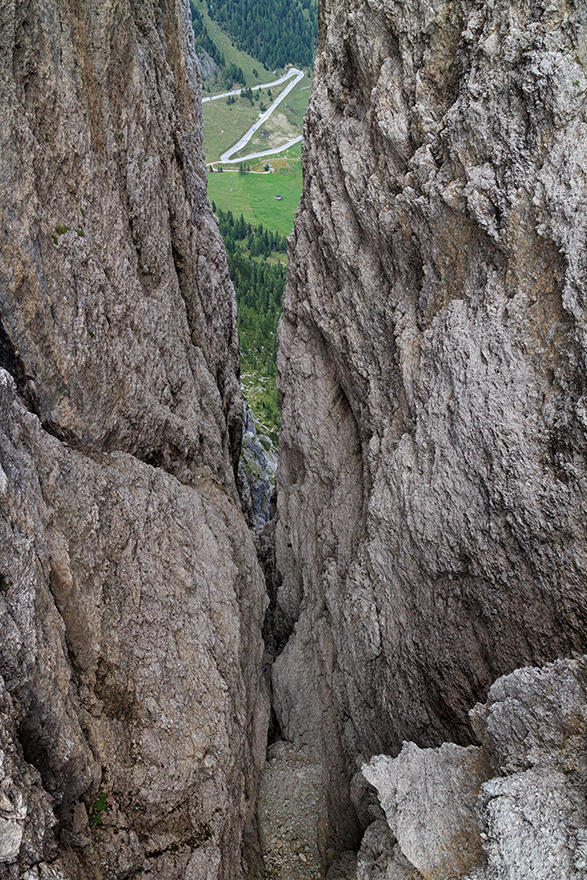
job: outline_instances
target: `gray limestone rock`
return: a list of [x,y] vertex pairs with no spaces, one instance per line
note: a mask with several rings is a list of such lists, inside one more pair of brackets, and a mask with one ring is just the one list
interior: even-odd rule
[[18,877],[17,859],[22,864],[37,864],[45,858],[55,861],[56,850],[52,831],[56,823],[51,796],[44,790],[39,772],[24,759],[22,746],[19,740],[18,715],[17,706],[8,692],[4,680],[0,675],[0,876]]
[[203,80],[215,75],[213,74],[219,69],[217,64],[214,60],[204,49],[200,47],[197,56],[198,66]]
[[257,432],[253,411],[244,403],[243,430],[241,453],[238,469],[238,486],[243,505],[248,511],[253,528],[258,533],[265,527],[270,517],[271,500],[274,490],[277,465],[277,452],[270,438]]
[[82,877],[96,863],[110,879],[148,868],[162,878],[197,877],[202,846],[210,879],[241,877],[241,837],[254,813],[258,775],[264,760],[268,702],[261,675],[264,587],[249,529],[226,491],[203,469],[195,487],[184,486],[164,470],[147,465],[126,453],[90,456],[68,448],[43,430],[37,418],[19,403],[7,373],[0,373],[0,451],[9,486],[0,503],[0,568],[6,587],[0,598],[1,673],[13,698],[22,759],[38,768],[44,789],[51,794],[60,833],[60,845],[79,866]]
[[2,364],[18,374],[20,390],[48,428],[70,443],[106,451],[126,451],[189,482],[199,466],[206,466],[232,492],[232,472],[240,449],[242,410],[239,384],[236,306],[220,235],[206,195],[206,174],[201,145],[202,118],[199,81],[187,0],[161,3],[103,0],[82,0],[72,6],[64,0],[13,2],[3,4],[0,32],[0,164],[3,235],[0,256]]
[[587,539],[585,260],[587,145],[587,6],[556,0],[534,2],[417,0],[325,0],[320,9],[320,36],[303,146],[304,188],[291,243],[290,269],[280,330],[279,381],[283,404],[278,483],[277,561],[281,576],[275,617],[289,643],[273,667],[275,704],[286,738],[321,749],[335,850],[356,848],[360,827],[348,789],[359,764],[379,752],[397,755],[405,739],[427,748],[448,740],[467,746],[473,736],[467,712],[499,676],[527,664],[539,664],[586,649]]
[[[396,759],[380,755],[364,766],[363,773],[375,787],[387,815],[389,836],[395,835],[402,857],[428,880],[548,880],[582,880],[587,866],[587,749],[584,728],[587,709],[587,695],[584,689],[587,657],[577,661],[560,661],[540,669],[526,667],[498,680],[492,687],[487,704],[476,706],[472,713],[480,730],[486,730],[482,746],[465,748],[447,743],[436,749],[421,750],[412,743],[406,744]],[[371,830],[382,824],[375,822],[366,832],[358,858],[369,847]],[[510,755],[510,764],[503,763],[503,754]]]
[[563,764],[575,769],[584,752],[584,742],[587,735],[587,662],[583,659],[572,661],[560,660],[541,669],[523,668],[497,680],[490,689],[485,703],[476,705],[470,714],[473,726],[480,741],[491,755],[497,769],[504,775],[526,770],[538,765],[555,764],[561,769]]
[[566,774],[559,770],[543,768],[492,780],[483,786],[480,806],[488,863],[486,877],[490,880],[525,880],[530,877],[534,880],[579,880],[586,875],[579,864],[581,854],[584,862],[585,848],[579,847],[578,830],[584,837],[587,832],[584,786],[579,790],[567,780]]
[[525,880],[528,876],[540,880],[556,877],[560,880],[582,880],[587,869],[587,658],[556,662],[540,669],[524,668],[498,680],[490,689],[487,702],[471,712],[473,722],[497,775],[482,786],[478,808],[479,822],[488,859],[486,880]]
[[[148,875],[155,880],[235,880],[244,876],[243,836],[253,839],[258,778],[265,758],[268,696],[261,669],[265,589],[253,541],[241,511],[234,479],[242,435],[235,300],[218,227],[207,199],[199,83],[187,0],[8,1],[0,7],[0,410],[0,676],[0,748],[7,777],[0,776],[0,874],[8,880],[111,880]],[[23,814],[3,812],[5,801]]]
[[406,858],[391,831],[389,825],[383,820],[376,820],[367,829],[363,837],[358,855],[356,880],[421,880],[422,876]]
[[7,820],[0,818],[0,862],[8,863],[16,861],[22,843],[23,829],[19,823],[13,820]]
[[476,810],[480,787],[489,778],[489,765],[486,755],[480,748],[473,746],[465,748],[447,742],[437,749],[419,749],[414,743],[406,743],[398,757],[393,759],[382,755],[374,758],[362,768],[366,779],[376,788],[389,825],[405,857],[428,880],[454,880],[463,876],[484,857]]

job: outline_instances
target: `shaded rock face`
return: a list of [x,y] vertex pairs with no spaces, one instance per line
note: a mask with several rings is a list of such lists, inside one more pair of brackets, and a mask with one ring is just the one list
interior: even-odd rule
[[271,512],[271,501],[275,486],[275,478],[277,466],[277,452],[270,438],[257,432],[253,411],[244,402],[243,411],[243,432],[240,457],[237,476],[239,492],[244,509],[255,532],[259,533],[267,525]]
[[197,56],[198,65],[202,78],[205,79],[211,76],[219,69],[217,64],[211,56],[201,47]]
[[237,377],[238,347],[234,320],[235,306],[221,242],[205,192],[205,168],[200,146],[202,122],[192,35],[182,2],[27,3],[5,4],[0,31],[3,64],[0,74],[3,201],[3,246],[1,255],[3,364],[10,370],[17,360],[20,382],[45,424],[69,442],[109,451],[120,450],[167,469],[188,483],[195,468],[205,464],[227,487],[240,444],[242,413]]
[[587,9],[561,0],[404,3],[326,0],[321,6],[319,49],[305,130],[303,195],[295,226],[280,338],[280,386],[283,402],[278,489],[277,559],[283,582],[278,592],[280,638],[290,640],[273,668],[275,706],[285,737],[321,749],[330,811],[332,852],[357,845],[358,821],[349,801],[349,779],[361,761],[380,750],[396,756],[405,738],[427,747],[449,739],[464,746],[473,740],[467,712],[501,673],[585,648],[586,502],[584,247],[587,205],[583,194],[587,169]]
[[187,2],[34,2],[5,3],[0,13],[1,214],[0,457],[0,876],[10,878],[76,880],[136,877],[231,880],[245,876],[241,838],[253,839],[258,772],[266,757],[267,697],[261,676],[264,585],[250,532],[241,513],[234,478],[242,430],[234,295],[218,230],[205,194],[198,81]]

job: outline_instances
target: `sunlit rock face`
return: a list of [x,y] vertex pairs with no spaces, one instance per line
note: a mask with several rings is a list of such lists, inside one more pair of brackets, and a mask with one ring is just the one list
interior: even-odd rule
[[244,878],[248,857],[241,841],[253,839],[258,772],[265,758],[267,697],[261,678],[264,585],[250,531],[241,512],[234,479],[243,428],[234,297],[220,235],[205,192],[199,87],[187,1],[29,1],[4,4],[0,16],[0,212],[0,662],[0,876],[96,880],[149,876],[159,880]]
[[282,579],[276,616],[289,643],[273,667],[276,711],[286,738],[322,751],[332,845],[325,858],[357,844],[360,823],[350,798],[349,781],[362,761],[381,751],[396,756],[404,740],[431,747],[447,739],[465,746],[473,740],[467,712],[499,675],[529,663],[541,663],[586,647],[587,532],[585,269],[587,142],[587,8],[561,0],[456,2],[326,0],[321,6],[320,38],[304,141],[305,183],[291,246],[291,266],[280,333],[280,385],[283,407],[278,484],[277,560]]

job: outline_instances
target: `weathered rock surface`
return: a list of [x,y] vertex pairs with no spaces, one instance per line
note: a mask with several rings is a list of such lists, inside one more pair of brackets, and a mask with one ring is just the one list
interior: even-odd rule
[[[587,657],[577,661],[559,661],[541,669],[524,668],[498,680],[490,689],[486,705],[477,705],[471,714],[483,746],[466,748],[446,743],[439,748],[420,750],[413,743],[405,744],[397,759],[379,756],[363,767],[364,775],[376,788],[403,857],[427,880],[543,880],[582,880],[587,869]],[[410,878],[409,868],[399,875],[403,880]]]
[[[260,672],[263,595],[255,552],[242,516],[211,475],[202,470],[197,491],[179,483],[175,477],[123,453],[91,456],[69,449],[41,429],[38,419],[19,404],[7,373],[3,372],[0,404],[2,465],[7,480],[3,494],[0,567],[6,587],[1,600],[2,661],[0,672],[13,696],[22,756],[39,770],[60,821],[61,844],[73,849],[84,867],[115,877],[148,869],[161,877],[189,876],[192,854],[206,843],[206,860],[217,863],[211,877],[240,876],[242,825],[254,810],[255,775],[264,759],[266,717]],[[100,791],[106,793],[105,811],[99,809]]]
[[587,7],[559,0],[395,2],[391,0],[326,0],[321,5],[320,39],[304,143],[305,183],[295,227],[280,339],[280,387],[283,397],[278,493],[277,558],[283,581],[278,593],[280,639],[291,638],[273,668],[275,704],[285,738],[322,750],[334,852],[357,847],[359,824],[349,798],[349,777],[375,752],[396,755],[405,739],[427,748],[448,739],[465,746],[473,740],[467,713],[498,676],[527,664],[541,664],[586,648],[587,531],[585,274],[587,143]]
[[161,465],[187,483],[198,466],[206,466],[229,488],[230,470],[240,447],[242,417],[234,300],[221,241],[205,192],[205,171],[201,145],[201,109],[192,33],[184,2],[51,2],[4,3],[1,22],[0,119],[3,230],[0,260],[4,365],[10,351],[24,392],[48,427],[70,442],[110,451],[126,451],[151,464]]
[[0,876],[15,880],[113,880],[147,875],[157,880],[233,880],[244,876],[242,833],[253,834],[258,777],[265,758],[268,698],[261,676],[264,585],[252,538],[240,509],[234,478],[242,432],[234,295],[218,230],[205,194],[198,79],[187,2],[28,1],[4,3],[0,10],[0,214],[0,541]]
[[372,759],[362,770],[366,778],[377,790],[390,827],[405,856],[425,877],[437,880],[451,880],[466,873],[481,860],[483,852],[476,814],[476,805],[481,785],[489,778],[489,763],[483,751],[475,746],[463,747],[447,742],[436,750],[420,749],[413,743],[406,743],[397,759],[393,759],[382,755]]
[[388,825],[383,820],[376,820],[368,828],[363,837],[357,860],[357,880],[421,880],[422,875],[410,864],[402,852]]
[[197,55],[198,66],[203,80],[214,75],[217,70],[219,69],[217,64],[214,60],[201,46]]
[[240,458],[238,468],[238,483],[240,496],[253,528],[258,533],[265,527],[270,517],[271,501],[274,491],[277,466],[277,452],[270,438],[257,432],[253,411],[245,403],[243,410],[243,432]]

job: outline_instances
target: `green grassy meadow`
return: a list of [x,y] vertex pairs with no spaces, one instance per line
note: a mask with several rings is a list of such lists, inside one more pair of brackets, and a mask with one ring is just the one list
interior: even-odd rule
[[[274,148],[302,134],[303,119],[310,93],[310,79],[307,74],[287,96],[263,126],[240,153],[252,173],[240,174],[238,164],[225,164],[221,173],[208,170],[208,196],[219,212],[231,212],[235,220],[242,214],[247,223],[288,236],[291,232],[302,189],[301,143],[266,158],[247,160],[245,155]],[[279,422],[279,404],[275,378],[274,349],[275,344],[276,304],[281,307],[283,280],[275,281],[267,268],[287,265],[287,256],[283,251],[252,255],[245,240],[232,243],[229,260],[239,303],[239,330],[242,364],[241,380],[244,397],[255,413],[258,429],[267,434],[277,443]],[[225,99],[203,103],[204,123],[203,145],[207,164],[218,166],[220,155],[236,143],[259,118],[262,103],[266,109],[272,102],[264,88],[254,101],[238,96],[228,105]],[[194,0],[211,38],[225,58],[226,63],[242,68],[248,88],[279,78],[257,60],[234,47],[231,40],[209,16],[205,0]],[[210,78],[204,83],[203,98],[229,90],[223,83],[216,83]],[[273,101],[287,87],[287,82],[270,90]],[[265,174],[264,167],[268,161],[273,171]],[[222,234],[231,236],[225,228]]]
[[[295,214],[301,194],[302,186],[301,161],[295,158],[287,161],[282,170],[267,174],[240,174],[237,166],[230,170],[228,165],[223,173],[210,173],[208,179],[208,196],[220,210],[231,211],[237,219],[242,213],[246,221],[254,225],[262,225],[266,228],[287,236],[291,233]],[[232,174],[234,191],[230,192],[230,180]],[[281,202],[274,199],[277,194],[282,196]],[[276,159],[271,159],[272,166]]]

